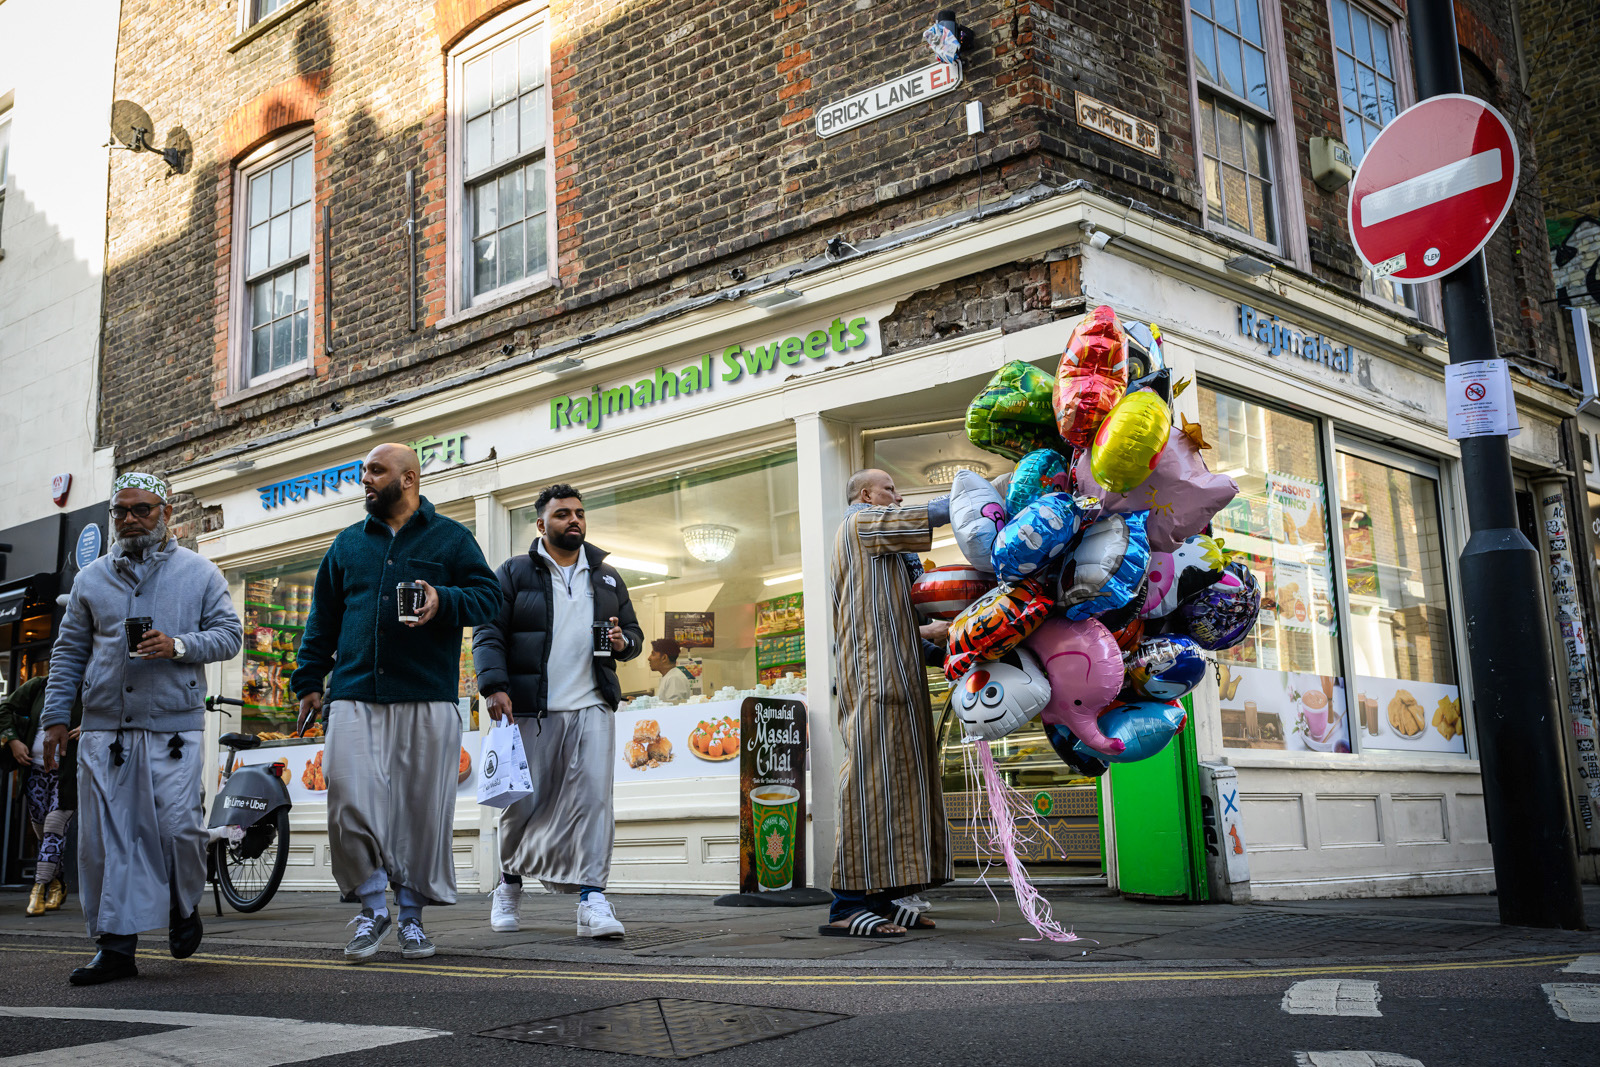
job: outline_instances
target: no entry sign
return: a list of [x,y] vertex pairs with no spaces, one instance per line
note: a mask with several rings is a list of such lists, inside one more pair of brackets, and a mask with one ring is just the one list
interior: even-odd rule
[[1496,109],[1480,99],[1457,94],[1435,96],[1406,110],[1385,127],[1367,151],[1349,191],[1349,229],[1358,254],[1377,274],[1412,283],[1436,279],[1459,267],[1480,250],[1509,211],[1516,189],[1521,160],[1509,125]]

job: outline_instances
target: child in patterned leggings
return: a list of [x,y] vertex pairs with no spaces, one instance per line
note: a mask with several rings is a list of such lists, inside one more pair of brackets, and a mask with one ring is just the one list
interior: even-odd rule
[[60,876],[61,861],[66,833],[75,814],[73,810],[59,808],[59,772],[35,769],[27,777],[25,789],[29,819],[41,840],[36,865],[34,897],[40,898],[41,908],[36,913],[34,900],[30,898],[29,915],[60,907],[65,898],[65,888]]

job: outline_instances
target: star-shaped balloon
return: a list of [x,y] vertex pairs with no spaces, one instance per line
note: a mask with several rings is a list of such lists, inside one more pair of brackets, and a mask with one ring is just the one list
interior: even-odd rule
[[1194,444],[1197,449],[1209,449],[1213,446],[1206,442],[1203,436],[1203,429],[1201,424],[1191,422],[1186,415],[1179,414],[1182,421],[1182,432]]

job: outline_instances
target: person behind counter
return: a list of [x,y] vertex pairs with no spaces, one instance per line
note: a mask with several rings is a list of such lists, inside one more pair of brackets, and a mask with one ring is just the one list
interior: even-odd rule
[[25,913],[33,917],[61,907],[67,897],[60,871],[66,833],[76,812],[77,742],[81,732],[82,701],[74,701],[69,722],[68,743],[54,770],[45,770],[43,752],[46,732],[39,726],[46,695],[47,667],[21,684],[0,705],[0,759],[0,776],[14,768],[23,772],[23,789],[29,819],[40,842],[36,860],[35,879]]
[[[301,731],[324,710],[324,679],[328,677],[324,760],[331,868],[346,902],[361,902],[344,959],[357,963],[377,953],[392,926],[385,891],[394,883],[402,957],[415,960],[435,954],[420,917],[425,904],[454,904],[456,887],[451,845],[459,763],[460,729],[457,700],[462,629],[491,618],[499,601],[495,578],[470,531],[439,513],[420,494],[420,466],[416,452],[403,444],[383,444],[372,450],[361,467],[367,518],[340,532],[319,567],[291,686],[299,700]],[[421,606],[401,602],[401,584],[422,589]]]
[[941,660],[948,624],[938,621],[921,625],[910,597],[911,585],[923,570],[917,554],[930,549],[933,528],[949,522],[949,500],[942,497],[923,505],[903,506],[890,474],[869,468],[852,474],[846,489],[848,512],[836,535],[831,589],[838,660],[838,717],[843,741],[833,903],[823,936],[901,937],[908,927],[932,929],[934,924],[902,901],[925,888],[948,882],[953,869],[924,664]]
[[207,836],[202,822],[205,664],[233,658],[241,651],[243,630],[223,576],[213,562],[177,544],[168,527],[172,513],[166,482],[148,474],[128,473],[114,480],[110,512],[117,539],[110,552],[77,573],[52,653],[41,724],[45,727],[44,770],[56,770],[68,744],[72,707],[81,697],[83,712],[77,764],[80,898],[88,930],[100,949],[90,963],[71,972],[72,985],[92,985],[136,975],[137,933],[167,925],[170,955],[181,960],[195,953],[204,934],[197,907],[205,887]]
[[693,676],[688,669],[677,665],[677,661],[681,652],[681,645],[675,639],[663,637],[652,641],[650,654],[647,659],[648,666],[662,676],[654,695],[662,703],[678,704],[687,701],[691,694]]
[[545,487],[536,500],[538,538],[526,553],[507,560],[497,571],[503,597],[497,617],[474,631],[473,654],[479,689],[494,720],[518,723],[535,792],[505,807],[498,821],[502,879],[491,895],[491,928],[500,932],[517,931],[523,877],[538,877],[552,892],[579,893],[575,932],[586,938],[622,937],[625,932],[605,894],[614,840],[613,787],[616,746],[613,714],[622,696],[616,663],[638,656],[644,641],[625,582],[602,550],[586,542],[586,518],[580,492],[568,484]]

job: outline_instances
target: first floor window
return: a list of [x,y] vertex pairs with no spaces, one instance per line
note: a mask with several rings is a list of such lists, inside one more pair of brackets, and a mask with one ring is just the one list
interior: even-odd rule
[[293,0],[247,0],[250,6],[250,24],[254,25],[288,5]]
[[310,360],[313,281],[312,238],[314,204],[313,150],[309,140],[274,154],[242,172],[243,219],[241,258],[243,263],[242,356],[242,384],[247,385]]
[[1190,0],[1191,51],[1198,97],[1200,148],[1208,217],[1212,224],[1230,229],[1267,244],[1278,244],[1271,141],[1274,135],[1274,98],[1268,75],[1269,59],[1259,0]]

